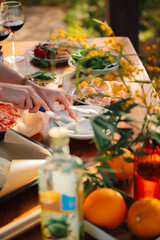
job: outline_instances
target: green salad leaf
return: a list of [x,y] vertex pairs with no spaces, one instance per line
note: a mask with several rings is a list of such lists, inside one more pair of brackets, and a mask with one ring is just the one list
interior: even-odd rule
[[[99,56],[86,58],[86,57],[89,53],[89,50],[85,49],[84,49],[77,52],[72,52],[71,57],[72,55],[73,62],[72,62],[73,64],[76,63],[83,67],[84,68],[92,68],[94,70],[103,69],[107,69],[111,68],[115,66],[118,66],[118,56],[114,54],[113,54],[109,51],[105,51],[105,55],[102,57]],[[110,60],[109,56],[113,57],[114,61],[112,63]]]
[[46,68],[50,67],[50,63],[46,61],[43,59],[34,59],[33,58],[32,63],[37,66],[42,68]]
[[44,80],[49,80],[57,78],[55,77],[57,76],[53,73],[49,73],[44,71],[38,71],[32,74],[27,75],[32,78],[36,78]]

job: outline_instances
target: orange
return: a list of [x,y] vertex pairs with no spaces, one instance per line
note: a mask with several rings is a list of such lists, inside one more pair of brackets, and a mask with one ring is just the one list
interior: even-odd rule
[[128,227],[133,234],[134,235],[140,238],[153,238],[159,235],[160,235],[160,200],[154,198],[146,197],[146,198],[138,200],[134,203],[131,206],[128,211],[127,218],[127,223]]
[[134,168],[134,163],[132,162],[127,162],[123,159],[126,158],[130,158],[134,159],[134,157],[132,153],[128,150],[124,148],[123,147],[124,153],[124,154],[118,157],[113,158],[112,160],[107,160],[107,162],[110,166],[111,168],[115,170],[115,173],[118,180],[121,181],[123,180],[123,171],[124,169],[125,177],[127,179],[132,176]]
[[120,193],[112,189],[108,188],[101,188],[95,190],[88,195],[84,202],[83,209],[84,217],[89,221],[94,224],[102,227],[106,227],[109,229],[114,229],[118,227],[123,221],[125,217],[127,209],[125,201]]

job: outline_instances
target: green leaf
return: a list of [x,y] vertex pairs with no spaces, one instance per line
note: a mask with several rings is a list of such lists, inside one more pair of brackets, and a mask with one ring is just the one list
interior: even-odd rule
[[97,186],[94,182],[89,181],[89,179],[87,179],[84,183],[84,189],[85,199],[88,195],[89,194],[98,187]]
[[110,155],[104,155],[106,156],[96,157],[95,161],[98,162],[104,162],[108,160],[111,160],[112,158],[112,156]]
[[109,164],[106,162],[105,163],[104,161],[103,166],[97,166],[97,169],[102,170],[103,172],[103,170],[107,171],[108,175],[110,175],[114,182],[117,182],[118,181],[115,173],[115,170],[111,168]]
[[105,182],[108,187],[112,187],[113,185],[112,181],[110,179],[103,171],[99,170],[99,172],[103,178],[104,184]]
[[157,142],[160,146],[160,134],[156,132],[154,134],[154,138]]
[[57,78],[55,77],[57,76],[53,73],[50,73],[42,71],[38,71],[32,74],[27,75],[32,78],[32,77],[35,78],[46,80],[49,80]]
[[131,163],[136,161],[134,160],[136,159],[132,158],[126,157],[128,158],[124,158],[124,161]]
[[43,73],[45,72],[42,71],[38,71],[32,74],[27,75],[30,77],[31,77],[35,78],[39,76]]
[[94,122],[92,122],[92,127],[94,132],[95,138],[94,137],[98,150],[98,152],[101,153],[104,151],[106,144],[106,143],[110,141],[110,139],[103,131],[102,133],[102,128]]
[[147,152],[145,152],[142,150],[138,151],[135,151],[134,155],[135,154],[137,156],[146,156],[150,154]]
[[122,120],[125,122],[136,122],[141,123],[143,122],[129,116],[125,116],[125,119]]
[[48,45],[46,45],[41,48],[45,50],[47,50],[45,51],[50,52],[52,57],[55,55],[56,55],[56,49],[55,48]]
[[44,68],[48,68],[50,66],[49,62],[46,61],[42,59],[40,60],[34,59],[32,60],[33,64],[34,64],[39,67]]

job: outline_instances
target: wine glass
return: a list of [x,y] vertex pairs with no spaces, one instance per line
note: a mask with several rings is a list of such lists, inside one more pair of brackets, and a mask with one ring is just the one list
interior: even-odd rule
[[3,41],[4,40],[9,36],[10,32],[8,29],[3,27],[5,19],[6,19],[7,13],[6,11],[1,11],[1,8],[0,10],[0,41]]
[[22,7],[20,2],[16,1],[9,1],[1,3],[1,7],[3,11],[4,9],[7,13],[5,21],[3,23],[3,27],[10,30],[11,31],[12,43],[12,47],[13,55],[11,56],[6,57],[5,60],[9,63],[13,63],[18,62],[24,60],[24,56],[16,56],[15,51],[15,42],[14,40],[15,36],[15,32],[19,30],[24,24],[24,15]]

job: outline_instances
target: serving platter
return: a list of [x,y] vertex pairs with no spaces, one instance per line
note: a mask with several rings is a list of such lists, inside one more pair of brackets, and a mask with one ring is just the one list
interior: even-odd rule
[[[70,50],[67,51],[67,42],[69,46],[70,43],[66,40],[60,41],[61,40],[57,40],[55,41],[41,41],[33,47],[30,49],[29,53],[32,60],[32,63],[38,66],[43,67],[48,67],[52,66],[52,64],[56,63],[60,63],[67,62],[70,56],[70,54],[68,51],[72,51]],[[49,54],[49,51],[54,49],[55,49],[54,56],[55,57],[43,56],[45,57],[37,56],[36,57],[34,50],[35,52],[36,46],[38,49],[40,45],[40,48],[42,45],[42,51],[44,51],[46,55]],[[62,47],[59,47],[59,44],[63,44],[66,45],[66,48],[66,49]],[[44,44],[48,44],[48,46],[44,46],[46,45]],[[60,53],[60,50],[62,50],[62,53]],[[49,47],[49,49],[48,51],[47,47]],[[64,50],[65,54],[63,52]],[[39,51],[38,54],[39,56]],[[46,47],[46,49],[44,48]],[[59,52],[58,50],[59,48]]]
[[[75,132],[76,133],[70,133],[69,131],[68,136],[69,137],[73,139],[82,140],[88,140],[93,139],[94,135],[94,133],[92,132],[88,132],[87,134],[83,134]],[[90,109],[94,110],[99,114],[106,110],[105,109],[100,107],[94,106],[80,105],[76,107],[78,108],[76,109],[80,108],[87,109],[85,110],[89,109],[90,111]],[[52,118],[50,118],[49,122],[50,128],[54,127],[61,126],[65,127],[66,124],[60,121],[56,121]],[[77,118],[80,116],[81,118],[82,116],[81,114],[81,117],[79,111],[74,110],[74,112]],[[66,115],[67,117],[67,113],[66,111]],[[87,132],[87,129],[86,130]]]
[[[101,92],[104,95],[108,95],[108,97],[92,96],[85,98],[85,96],[89,95],[90,90],[94,89],[93,88],[93,83],[92,83],[85,88],[81,88],[81,85],[79,85],[80,91],[82,91],[82,98],[79,97],[76,91],[76,87],[72,87],[72,89],[70,93],[73,97],[74,103],[77,105],[85,105],[103,107],[109,105],[115,102],[119,99],[124,98],[124,99],[128,97],[127,87],[126,89],[122,91],[121,88],[121,87],[125,87],[122,83],[115,81],[110,82],[108,81],[104,81],[104,84],[105,82],[108,89],[101,89],[101,84],[98,88],[96,87],[97,90],[93,93],[97,94],[100,93],[100,91],[104,91],[106,92]],[[117,93],[115,94],[112,88],[112,85],[117,87],[116,88]],[[131,97],[135,96],[134,95],[134,93],[133,89],[130,88]],[[118,90],[119,88],[119,92]]]
[[43,58],[36,57],[34,53],[34,49],[33,47],[30,51],[30,54],[31,58],[35,59],[39,61],[43,60],[46,61],[46,62],[51,64],[53,62],[59,63],[63,62],[67,62],[70,56],[62,58],[57,59],[55,58],[51,59]]

